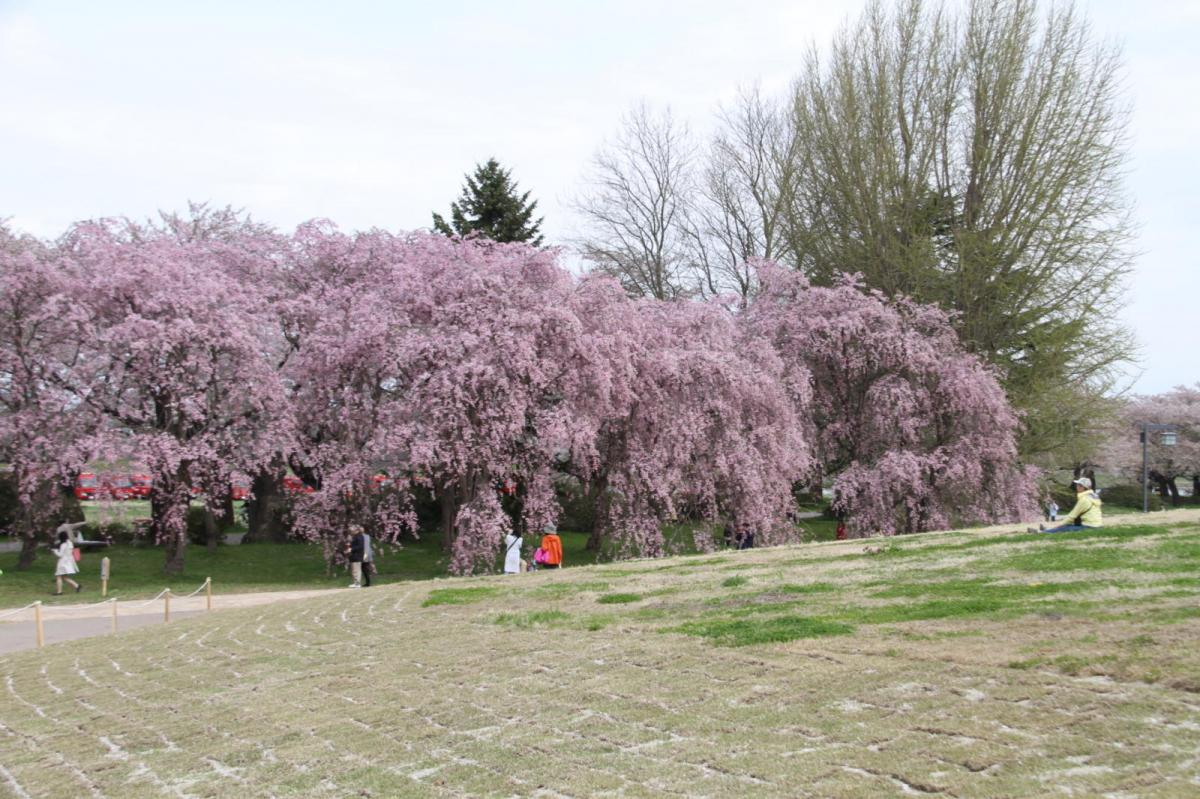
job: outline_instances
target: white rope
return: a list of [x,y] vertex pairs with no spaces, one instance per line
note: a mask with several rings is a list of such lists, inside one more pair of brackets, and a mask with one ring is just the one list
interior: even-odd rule
[[85,610],[90,610],[98,606],[105,605],[109,603],[118,601],[115,597],[104,599],[99,602],[73,605],[66,605],[62,606],[56,605],[45,606],[47,610],[52,610],[56,612],[71,612]]
[[34,602],[21,608],[16,609],[0,614],[0,619],[6,618],[18,614],[36,606],[40,602]]
[[185,595],[172,595],[176,598],[188,598],[196,595],[205,589],[209,585],[209,580],[205,579],[207,580],[197,588],[197,589],[190,593]]
[[137,605],[131,607],[136,608],[144,607],[153,603],[157,601],[170,591],[170,589],[166,588],[157,595],[151,599]]

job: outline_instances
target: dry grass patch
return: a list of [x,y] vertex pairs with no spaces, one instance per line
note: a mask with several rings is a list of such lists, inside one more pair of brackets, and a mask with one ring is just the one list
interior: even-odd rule
[[[1200,791],[1200,614],[1196,614],[1198,524],[1174,528],[1120,528],[1089,539],[958,533],[894,541],[893,552],[873,557],[840,542],[673,561],[346,591],[301,602],[234,611],[0,658],[0,796],[240,797],[535,796],[887,797],[892,796],[1191,796]],[[731,565],[750,580],[725,586]],[[638,596],[639,601],[600,604],[602,596]]]

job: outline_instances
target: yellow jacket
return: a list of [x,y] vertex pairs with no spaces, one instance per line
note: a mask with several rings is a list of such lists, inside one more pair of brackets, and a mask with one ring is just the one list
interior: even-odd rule
[[1093,491],[1085,491],[1078,494],[1076,504],[1064,518],[1066,522],[1089,527],[1102,527],[1102,502],[1097,494]]

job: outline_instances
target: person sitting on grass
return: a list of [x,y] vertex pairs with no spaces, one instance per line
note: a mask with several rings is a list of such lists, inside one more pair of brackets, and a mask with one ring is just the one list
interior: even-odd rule
[[1102,527],[1102,503],[1098,494],[1092,490],[1092,484],[1090,478],[1082,477],[1073,481],[1076,492],[1076,504],[1066,516],[1064,524],[1048,529],[1043,524],[1036,528],[1028,528],[1028,532],[1037,532],[1052,533],[1078,531]]

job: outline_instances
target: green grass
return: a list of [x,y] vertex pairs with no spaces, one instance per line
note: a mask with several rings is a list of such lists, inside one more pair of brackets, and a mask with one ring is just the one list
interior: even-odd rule
[[601,604],[627,604],[637,602],[643,599],[642,594],[632,593],[610,593],[598,597],[597,602]]
[[473,587],[433,589],[422,603],[422,607],[427,607],[441,605],[461,605],[472,604],[497,595],[500,591],[499,587],[485,586],[471,586]]
[[730,646],[739,647],[759,644],[778,643],[799,639],[851,634],[855,629],[850,625],[837,621],[799,616],[777,616],[768,618],[725,620],[719,619],[690,622],[664,630],[664,632],[676,632],[705,638],[720,646]]
[[724,587],[729,588],[742,586],[749,582],[749,578],[742,576],[736,576],[725,579],[721,584]]
[[[112,564],[108,595],[132,599],[152,596],[168,586],[176,593],[191,591],[211,575],[216,593],[344,588],[350,579],[344,566],[328,574],[320,545],[297,543],[223,544],[210,553],[205,546],[189,545],[185,554],[185,569],[181,575],[169,577],[163,573],[164,555],[163,548],[122,545],[86,552],[80,565],[83,593],[52,598],[54,559],[47,548],[42,547],[30,571],[17,571],[18,552],[0,552],[0,608],[21,606],[39,599],[48,604],[99,600],[100,558],[107,556]],[[416,540],[406,540],[402,546],[376,545],[376,584],[446,577],[448,560],[438,535],[428,535]],[[567,568],[594,563],[596,555],[586,550],[587,534],[562,532]],[[540,588],[548,597],[562,591],[564,595],[589,589],[566,584],[562,587],[548,585]],[[149,503],[132,501],[113,504],[114,512],[143,513],[136,506]],[[83,503],[86,516],[100,512],[93,503]]]
[[495,618],[495,623],[499,625],[526,629],[538,626],[546,626],[567,621],[571,617],[566,612],[555,610],[547,611],[532,611],[520,613],[501,613]]

